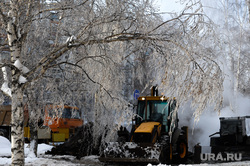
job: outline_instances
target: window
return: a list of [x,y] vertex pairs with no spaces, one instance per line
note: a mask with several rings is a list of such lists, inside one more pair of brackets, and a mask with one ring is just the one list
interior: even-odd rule
[[71,118],[71,112],[72,112],[70,108],[64,108],[62,115],[62,118]]
[[165,101],[155,101],[151,100],[153,101],[147,101],[147,118],[150,122],[151,121],[163,122],[163,119],[167,119],[168,113],[168,103]]
[[72,114],[71,118],[76,119],[81,119],[81,117],[80,110],[78,110],[74,109],[73,111],[72,109]]
[[140,116],[137,120],[137,124],[138,124],[143,120],[145,120],[145,105],[146,101],[139,101],[138,104],[137,111],[139,116]]

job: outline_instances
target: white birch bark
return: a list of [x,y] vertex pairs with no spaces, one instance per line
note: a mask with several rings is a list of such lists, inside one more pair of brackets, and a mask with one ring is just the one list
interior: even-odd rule
[[[19,83],[18,81],[21,73],[19,72],[21,71],[16,68],[12,68],[12,80],[11,84],[12,98],[11,124],[11,142],[12,160],[12,164],[10,165],[24,165],[24,132],[23,128],[24,123],[23,106],[23,92],[22,87]],[[7,25],[7,34],[9,45],[11,57],[11,62],[13,65],[15,61],[20,58],[21,54],[21,45],[20,38],[18,30],[17,19],[18,13],[17,15],[16,5],[14,1],[10,1],[10,10],[8,14],[9,19]]]
[[38,97],[37,99],[35,91],[36,92],[34,88],[28,88],[28,101],[29,99],[28,103],[29,119],[30,137],[29,157],[33,157],[37,156],[38,141],[38,137],[37,133],[38,129],[38,121],[40,117],[39,110]]

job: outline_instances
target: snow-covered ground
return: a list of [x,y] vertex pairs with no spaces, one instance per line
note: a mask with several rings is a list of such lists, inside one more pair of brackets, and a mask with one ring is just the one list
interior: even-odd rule
[[[78,160],[73,156],[59,156],[45,155],[45,152],[52,149],[54,147],[53,146],[45,144],[39,144],[38,147],[38,157],[33,156],[29,151],[29,145],[25,143],[25,165],[28,166],[76,166],[74,165],[82,166],[86,165],[87,166],[100,166],[105,164],[100,163],[98,159],[98,156],[89,156],[85,157],[80,160]],[[11,163],[11,145],[9,141],[9,140],[4,137],[0,136],[0,166],[9,166]]]
[[[54,147],[46,144],[39,144],[38,147],[38,157],[36,157],[32,155],[30,155],[29,151],[28,144],[25,144],[25,165],[28,166],[102,166],[105,164],[100,162],[99,163],[98,156],[90,156],[84,157],[79,160],[72,156],[67,155],[61,156],[44,155],[46,154],[44,153]],[[11,145],[8,139],[5,138],[0,136],[0,166],[9,166],[11,163]],[[217,164],[219,163],[213,164],[200,164],[194,166],[209,166],[213,165],[226,166],[246,166],[250,165],[250,161],[244,161],[240,162],[225,163]],[[164,164],[163,164],[159,164],[156,166],[168,166]],[[148,166],[154,166],[156,165],[148,164]],[[183,164],[179,166],[184,166]],[[186,166],[190,166],[192,165],[188,165]]]

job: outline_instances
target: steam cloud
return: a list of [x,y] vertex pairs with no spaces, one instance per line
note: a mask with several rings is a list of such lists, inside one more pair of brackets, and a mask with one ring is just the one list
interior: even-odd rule
[[194,110],[191,109],[188,103],[183,107],[183,111],[179,111],[179,123],[180,127],[183,126],[189,126],[189,150],[193,150],[194,145],[198,143],[202,146],[204,152],[210,151],[210,139],[209,135],[219,131],[220,125],[219,117],[232,117],[245,116],[250,115],[249,108],[250,110],[250,98],[244,96],[239,92],[235,95],[233,88],[232,80],[235,79],[233,75],[227,68],[228,67],[223,66],[223,70],[225,74],[224,86],[223,99],[223,107],[220,112],[214,112],[212,107],[208,107],[201,116],[199,121],[195,125],[193,114]]

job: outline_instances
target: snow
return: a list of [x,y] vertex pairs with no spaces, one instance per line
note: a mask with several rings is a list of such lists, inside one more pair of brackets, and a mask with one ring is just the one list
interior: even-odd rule
[[8,85],[9,80],[8,82],[8,80],[6,67],[2,67],[3,77],[4,81],[1,87],[1,90],[6,94],[11,97],[11,90]]
[[[14,66],[20,70],[23,74],[25,74],[29,72],[29,70],[26,66],[22,65],[22,64],[18,58],[14,63]],[[18,79],[19,84],[22,84],[27,82],[27,79],[22,75],[19,76],[19,81]]]
[[[78,160],[73,156],[63,155],[65,156],[59,156],[45,155],[45,152],[52,149],[53,146],[45,144],[39,144],[38,147],[38,157],[36,157],[30,153],[28,144],[25,144],[25,165],[30,166],[47,166],[45,165],[54,166],[67,166],[80,165],[84,166],[93,165],[99,166],[97,165],[104,165],[98,161],[98,156],[90,156],[84,157],[80,160]],[[11,144],[9,140],[4,137],[0,136],[0,166],[7,166],[11,164]]]
[[22,84],[27,82],[27,80],[24,76],[20,75],[19,78],[18,82],[20,83],[18,84]]
[[9,156],[11,153],[11,145],[8,139],[4,137],[0,136],[0,156]]
[[4,82],[1,87],[1,90],[6,94],[11,97],[12,95],[11,94],[11,90],[8,86],[8,83],[6,82]]
[[[11,144],[9,140],[7,138],[0,136],[0,156],[9,157],[11,156]],[[53,146],[45,144],[39,144],[38,147],[38,155],[42,155],[43,154],[47,151],[52,149],[53,147]],[[30,152],[29,148],[29,144],[25,144],[25,156],[29,156],[29,152]],[[1,166],[1,161],[0,164]]]
[[21,72],[25,74],[29,72],[29,69],[23,65],[22,64],[19,59],[17,59],[14,64],[14,66],[20,70],[21,71],[23,71]]
[[66,41],[66,44],[67,42],[70,47],[74,41],[75,39],[76,41],[76,37],[73,35],[69,37],[68,37]]

